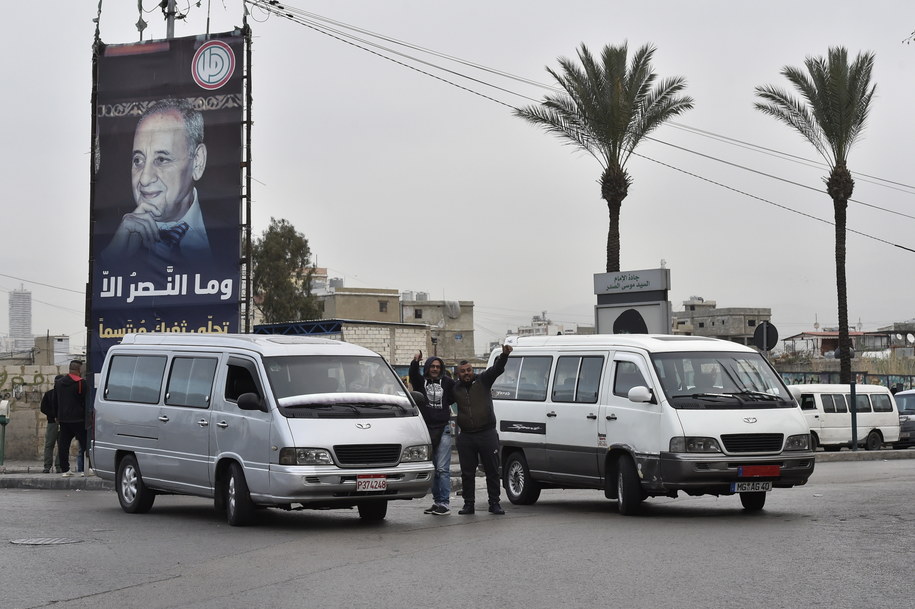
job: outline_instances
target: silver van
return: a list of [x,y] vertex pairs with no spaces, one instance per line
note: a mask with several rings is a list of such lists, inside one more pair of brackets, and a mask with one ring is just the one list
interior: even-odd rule
[[283,335],[175,334],[127,334],[121,343],[109,349],[97,380],[92,457],[98,476],[115,482],[120,506],[128,513],[148,512],[158,494],[184,494],[210,498],[232,526],[250,523],[258,506],[269,506],[287,509],[356,507],[362,519],[376,521],[385,518],[388,501],[422,498],[430,489],[434,469],[429,435],[414,401],[395,372],[380,355],[356,345],[325,339]]

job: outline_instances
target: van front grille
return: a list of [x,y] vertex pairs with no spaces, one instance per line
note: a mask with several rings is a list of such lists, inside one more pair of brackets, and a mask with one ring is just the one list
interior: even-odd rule
[[367,445],[335,445],[333,448],[336,455],[338,464],[342,466],[361,466],[368,465],[383,466],[396,465],[399,461],[402,448],[400,444],[369,444]]
[[725,450],[729,453],[777,453],[782,450],[784,434],[772,433],[770,434],[723,434],[721,437]]

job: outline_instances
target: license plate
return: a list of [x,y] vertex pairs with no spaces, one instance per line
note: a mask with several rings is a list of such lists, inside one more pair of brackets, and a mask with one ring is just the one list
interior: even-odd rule
[[356,482],[356,492],[372,492],[385,491],[387,479],[385,474],[374,474],[372,475],[357,475]]
[[741,481],[737,482],[731,483],[731,492],[767,492],[772,490],[772,481]]

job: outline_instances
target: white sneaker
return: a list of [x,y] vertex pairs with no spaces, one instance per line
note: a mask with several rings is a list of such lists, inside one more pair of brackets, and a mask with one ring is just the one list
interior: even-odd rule
[[86,475],[87,475],[85,471],[81,472],[79,472],[79,475],[82,477],[86,477]]
[[62,474],[62,477],[71,477],[74,475],[73,472],[68,470]]

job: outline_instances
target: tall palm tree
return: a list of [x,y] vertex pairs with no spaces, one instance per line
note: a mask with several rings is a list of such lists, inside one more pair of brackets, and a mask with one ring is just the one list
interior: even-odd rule
[[871,75],[874,64],[874,53],[860,53],[850,65],[847,50],[842,47],[829,48],[827,57],[807,57],[805,61],[806,72],[786,65],[781,72],[801,95],[803,100],[793,97],[785,91],[772,86],[755,87],[756,95],[766,101],[755,103],[756,108],[793,128],[811,143],[828,164],[830,172],[825,180],[827,192],[833,201],[835,221],[835,252],[839,329],[840,382],[848,384],[851,380],[851,344],[849,336],[846,273],[846,221],[847,203],[853,193],[854,181],[847,167],[847,159],[851,147],[860,136],[865,125],[876,86],[871,84]]
[[566,58],[559,58],[561,72],[546,68],[564,92],[546,95],[540,104],[515,110],[515,115],[525,119],[564,139],[569,143],[588,152],[599,161],[603,169],[600,181],[601,195],[608,205],[609,215],[606,272],[620,271],[620,242],[619,221],[621,205],[632,182],[625,166],[628,159],[642,139],[667,120],[693,107],[693,98],[677,95],[685,88],[686,82],[682,76],[659,81],[650,63],[656,48],[646,44],[636,51],[627,65],[628,53],[627,43],[618,46],[604,46],[598,61],[583,43],[578,50],[579,65]]

